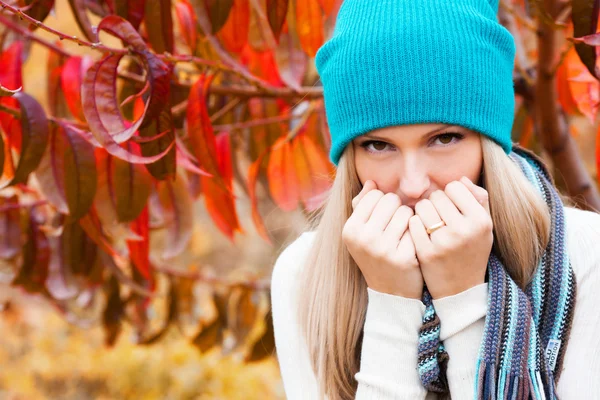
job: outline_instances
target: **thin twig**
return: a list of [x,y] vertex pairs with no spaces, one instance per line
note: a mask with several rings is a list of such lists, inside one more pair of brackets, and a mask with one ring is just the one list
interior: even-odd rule
[[228,112],[237,106],[241,101],[242,100],[238,97],[237,97],[228,102],[224,107],[219,110],[213,115],[209,118],[212,124]]
[[286,115],[282,115],[280,116],[272,117],[261,119],[253,120],[245,122],[228,124],[222,125],[214,125],[213,127],[216,132],[221,131],[226,131],[231,132],[244,129],[253,127],[266,125],[289,121],[293,119],[299,118],[302,116]]
[[129,54],[128,49],[121,49],[111,48],[106,46],[100,42],[93,43],[79,38],[76,36],[67,35],[48,26],[24,13],[21,9],[8,4],[4,0],[0,0],[0,5],[3,9],[7,9],[11,12],[16,15],[22,20],[24,19],[28,21],[33,25],[54,35],[58,36],[60,40],[67,40],[76,43],[80,46],[88,47],[105,53],[118,54]]
[[40,44],[61,55],[66,57],[70,57],[73,55],[56,45],[34,34],[30,31],[19,25],[11,21],[0,14],[0,23],[10,29]]

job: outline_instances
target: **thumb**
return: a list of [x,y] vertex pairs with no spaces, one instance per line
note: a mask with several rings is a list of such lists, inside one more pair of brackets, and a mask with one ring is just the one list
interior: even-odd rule
[[469,190],[473,195],[478,202],[484,207],[488,214],[490,214],[489,195],[487,191],[483,188],[474,184],[469,178],[463,176],[460,180]]

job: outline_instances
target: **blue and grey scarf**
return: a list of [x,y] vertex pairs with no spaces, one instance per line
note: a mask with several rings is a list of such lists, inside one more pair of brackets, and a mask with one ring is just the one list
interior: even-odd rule
[[[547,400],[557,399],[556,384],[561,370],[574,312],[576,289],[575,278],[565,246],[565,224],[563,204],[544,165],[534,154],[515,146],[510,156],[545,200],[549,207],[551,218],[550,239],[532,280],[523,292],[509,275],[500,261],[492,252],[487,266],[488,292],[488,303],[483,336],[478,358],[474,392],[474,398],[478,400]],[[420,333],[418,367],[423,387],[433,392],[448,394],[446,370],[448,355],[439,337],[440,321],[435,312],[429,292],[425,288],[423,298],[426,309]]]

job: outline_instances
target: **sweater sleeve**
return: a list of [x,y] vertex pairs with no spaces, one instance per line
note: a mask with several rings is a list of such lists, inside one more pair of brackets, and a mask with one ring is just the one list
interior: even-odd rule
[[597,398],[600,394],[600,343],[600,314],[597,309],[600,302],[600,228],[600,214],[566,207],[567,237],[567,244],[572,266],[576,277],[577,289],[575,307],[570,336],[566,348],[562,371],[557,386],[557,396],[563,400],[573,400],[585,397],[585,393],[589,394],[589,398]]
[[426,399],[427,392],[422,385],[418,374],[417,362],[418,335],[425,309],[424,305],[420,300],[410,299],[379,292],[368,287],[368,302],[361,353],[360,371],[355,375],[358,385],[356,399],[364,400],[369,399]]
[[487,310],[487,301],[488,283],[483,283],[455,295],[433,300],[433,304],[440,321],[441,328],[440,333],[440,338],[443,342],[449,357],[447,372],[449,387],[452,398],[461,399],[473,398],[475,381],[476,364],[484,329],[485,317]]
[[[397,400],[436,399],[435,394],[427,394],[421,384],[416,367],[417,361],[418,332],[425,306],[419,301],[377,292],[369,288],[367,312],[362,345],[360,370],[354,375],[358,383],[356,400]],[[297,320],[297,287],[298,275],[310,246],[313,233],[309,232],[304,234],[284,250],[275,262],[271,280],[271,297],[276,351],[285,392],[287,399],[292,400],[317,399],[318,391],[317,381],[309,359],[308,349]]]

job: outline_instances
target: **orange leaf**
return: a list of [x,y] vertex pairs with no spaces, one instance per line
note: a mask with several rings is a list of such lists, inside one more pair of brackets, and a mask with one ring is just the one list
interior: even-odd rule
[[333,11],[337,0],[319,0],[319,2],[322,8],[325,15],[325,17],[329,17]]
[[217,35],[223,43],[227,50],[233,53],[239,53],[244,47],[248,40],[250,24],[250,9],[249,0],[234,0],[233,5],[229,14],[227,21]]
[[[332,182],[332,167],[328,160],[327,155],[323,149],[315,144],[305,132],[298,139],[298,143],[296,146],[297,151],[301,151],[302,157],[306,158],[306,163],[310,172],[310,191],[304,191],[301,197],[304,204],[308,211],[312,211],[321,206],[330,187]],[[296,165],[296,171],[298,171],[298,165]]]
[[276,204],[284,211],[293,211],[297,206],[300,195],[299,182],[294,168],[292,150],[292,145],[283,137],[278,140],[273,147],[267,170],[267,174],[271,196]]
[[568,53],[564,62],[567,63],[567,77],[572,94],[579,110],[594,124],[598,113],[600,98],[600,83],[591,74],[586,67],[581,61],[573,47]]
[[248,190],[252,208],[252,218],[259,235],[270,244],[272,243],[258,209],[258,204],[256,194],[256,183],[264,158],[265,154],[261,154],[254,163],[253,162],[249,168],[248,175]]
[[568,79],[568,72],[567,59],[565,59],[558,68],[556,72],[556,84],[559,101],[565,112],[570,115],[574,114],[578,112],[577,104],[573,96]]
[[323,13],[318,1],[319,0],[297,0],[296,5],[296,17],[298,33],[302,47],[307,54],[311,57],[315,57],[317,51],[324,42],[324,22]]

